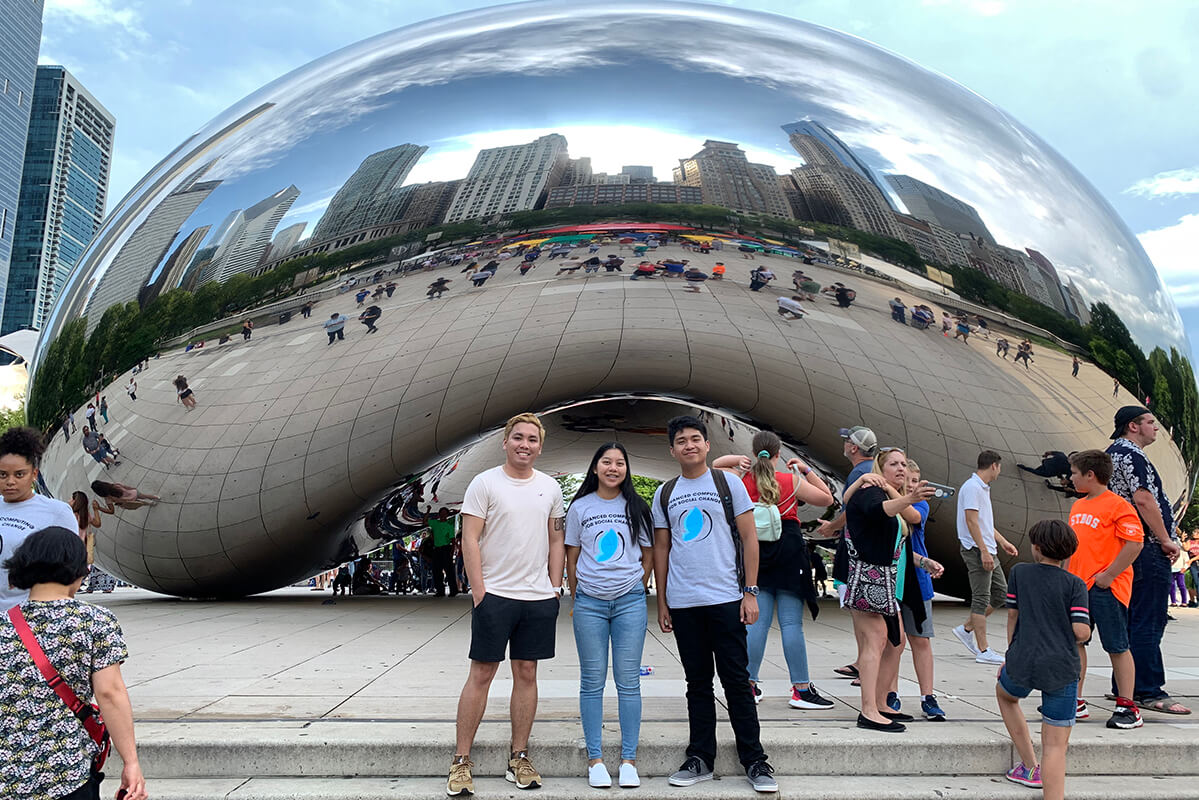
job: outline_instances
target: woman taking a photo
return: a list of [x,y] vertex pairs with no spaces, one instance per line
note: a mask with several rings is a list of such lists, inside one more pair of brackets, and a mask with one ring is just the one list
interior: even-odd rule
[[811,572],[808,551],[798,519],[798,507],[803,503],[826,508],[834,502],[830,491],[818,474],[798,458],[789,459],[787,466],[792,472],[776,471],[782,442],[774,432],[761,431],[754,436],[751,445],[756,458],[732,455],[715,459],[713,467],[737,471],[753,501],[777,506],[782,523],[781,535],[777,541],[759,541],[758,594],[759,618],[748,630],[749,673],[756,701],[760,702],[759,673],[776,608],[785,657],[792,686],[788,705],[801,709],[825,709],[834,707],[834,703],[820,695],[810,682],[803,627],[803,610],[806,603],[814,620],[819,609]]
[[618,778],[619,786],[630,788],[640,786],[636,762],[641,716],[640,667],[647,622],[645,587],[652,564],[652,522],[648,504],[634,490],[626,449],[616,442],[603,444],[594,454],[582,484],[571,503],[566,517],[567,579],[573,599],[573,627],[580,665],[580,710],[589,765],[588,776],[591,787],[611,787],[611,777],[602,761],[601,739],[604,687],[607,675],[608,655],[611,646],[613,676],[618,696],[618,711],[621,733],[621,762]]
[[112,741],[124,764],[119,785],[127,800],[146,800],[147,794],[137,755],[130,701],[119,667],[128,655],[118,622],[110,610],[74,599],[87,571],[86,549],[76,530],[51,526],[31,534],[3,564],[14,587],[29,591],[29,598],[0,620],[0,706],[9,711],[0,716],[0,742],[7,755],[0,759],[0,797],[42,800],[98,800],[103,774],[91,772],[97,746],[81,722],[48,683],[19,634],[17,624],[23,620],[48,661],[67,686],[86,703],[94,695]]
[[[901,449],[882,449],[875,458],[873,472],[860,477],[845,495],[849,568],[844,605],[851,610],[859,654],[858,665],[861,688],[861,712],[857,720],[857,727],[886,732],[902,732],[906,728],[898,720],[912,717],[890,710],[886,704],[892,662],[899,660],[901,638],[898,598],[910,590],[919,596],[919,585],[911,571],[913,564],[907,539],[910,524],[920,524],[920,515],[912,509],[913,505],[932,496],[935,491],[922,481],[909,489],[906,485],[906,455]],[[922,603],[910,606],[917,624],[924,622],[924,608]]]

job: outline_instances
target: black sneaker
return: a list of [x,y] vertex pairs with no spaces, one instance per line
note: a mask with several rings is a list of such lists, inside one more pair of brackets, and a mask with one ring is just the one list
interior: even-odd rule
[[765,760],[761,760],[750,765],[746,772],[747,779],[756,791],[766,793],[778,791],[778,785],[773,775],[773,767]]
[[834,707],[835,703],[819,694],[814,684],[810,683],[808,688],[801,690],[793,686],[792,696],[789,701],[789,707],[803,709],[825,709]]
[[673,786],[685,787],[694,785],[699,782],[713,779],[713,770],[708,767],[697,757],[692,756],[687,758],[679,770],[672,774],[668,779],[668,783]]
[[1138,728],[1143,726],[1143,720],[1138,709],[1134,706],[1118,706],[1113,714],[1106,724],[1106,727],[1114,729],[1129,729]]

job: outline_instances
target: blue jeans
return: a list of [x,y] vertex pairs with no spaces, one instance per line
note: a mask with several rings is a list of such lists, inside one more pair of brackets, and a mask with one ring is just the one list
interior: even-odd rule
[[603,712],[603,696],[608,668],[609,641],[611,643],[613,676],[618,696],[618,713],[621,731],[621,758],[627,760],[636,759],[641,718],[640,668],[647,623],[647,606],[643,589],[639,584],[635,590],[610,601],[592,597],[579,590],[574,594],[573,627],[580,665],[580,713],[589,760],[602,758],[601,739]]
[[758,682],[759,669],[763,660],[767,639],[776,609],[782,638],[783,650],[792,684],[809,683],[809,676],[803,627],[804,601],[796,594],[788,591],[762,588],[758,596],[759,618],[748,630],[747,637],[750,681]]
[[1171,563],[1156,542],[1147,542],[1134,562],[1131,598],[1128,610],[1129,647],[1135,663],[1135,676],[1134,699],[1151,701],[1167,694],[1164,689],[1165,673],[1160,646],[1167,620],[1168,589],[1171,576]]

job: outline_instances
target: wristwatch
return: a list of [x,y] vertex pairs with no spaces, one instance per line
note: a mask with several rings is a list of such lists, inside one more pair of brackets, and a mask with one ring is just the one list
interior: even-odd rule
[[748,594],[755,597],[759,596],[759,587],[756,585],[749,586],[743,587],[742,594]]

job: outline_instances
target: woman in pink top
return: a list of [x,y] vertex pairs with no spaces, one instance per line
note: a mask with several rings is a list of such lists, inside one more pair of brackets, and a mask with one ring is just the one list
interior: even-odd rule
[[156,504],[160,498],[156,495],[141,493],[136,488],[121,484],[96,480],[91,483],[92,490],[107,506],[102,506],[99,501],[93,501],[93,506],[96,510],[113,515],[116,506],[129,510],[134,510],[144,506]]

